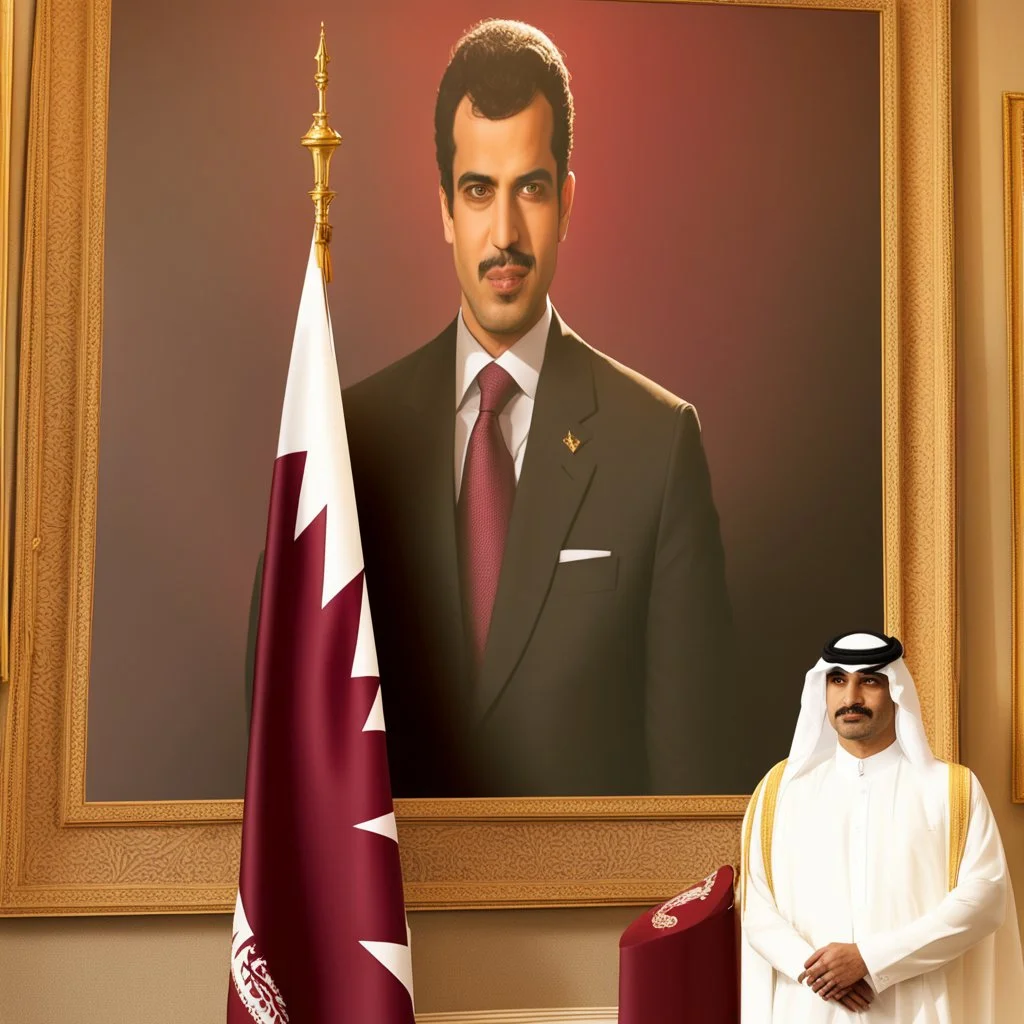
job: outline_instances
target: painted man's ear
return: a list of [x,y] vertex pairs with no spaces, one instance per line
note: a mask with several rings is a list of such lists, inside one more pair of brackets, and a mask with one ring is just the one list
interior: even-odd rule
[[559,242],[564,241],[567,235],[570,217],[574,200],[575,188],[575,175],[570,170],[567,174],[562,186],[560,198],[559,233]]
[[439,186],[438,192],[439,196],[441,215],[445,239],[448,244],[452,244],[453,240],[453,224],[447,196],[443,186]]

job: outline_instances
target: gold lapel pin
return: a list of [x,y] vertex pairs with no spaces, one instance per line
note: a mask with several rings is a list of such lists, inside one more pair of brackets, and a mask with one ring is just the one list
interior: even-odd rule
[[580,439],[574,436],[570,429],[562,440],[562,442],[569,449],[570,453],[575,454],[581,443]]

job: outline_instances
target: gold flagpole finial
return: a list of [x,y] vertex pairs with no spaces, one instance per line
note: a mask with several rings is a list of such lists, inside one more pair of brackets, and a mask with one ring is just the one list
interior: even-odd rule
[[313,116],[313,124],[300,143],[310,151],[314,168],[314,187],[309,193],[315,208],[315,238],[318,264],[327,283],[332,277],[330,254],[331,228],[328,218],[329,207],[336,193],[329,189],[330,161],[335,150],[342,142],[342,136],[329,126],[326,104],[326,95],[328,80],[327,66],[330,59],[327,52],[324,26],[322,22],[319,44],[315,57],[317,69],[314,79],[318,92],[318,109]]

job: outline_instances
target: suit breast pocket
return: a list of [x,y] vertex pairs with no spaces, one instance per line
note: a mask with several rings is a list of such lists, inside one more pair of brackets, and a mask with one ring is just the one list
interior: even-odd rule
[[617,586],[618,574],[618,555],[613,553],[607,556],[582,559],[558,563],[552,585],[552,592],[573,593],[583,593],[610,590]]

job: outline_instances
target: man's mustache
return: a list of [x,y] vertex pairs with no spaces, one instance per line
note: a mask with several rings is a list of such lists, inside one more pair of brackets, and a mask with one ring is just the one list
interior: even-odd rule
[[531,255],[519,251],[513,248],[503,250],[497,255],[481,262],[478,269],[481,281],[491,269],[502,268],[509,265],[522,267],[527,270],[533,269],[536,259]]
[[869,718],[873,717],[873,713],[868,709],[861,705],[853,705],[840,708],[834,715],[837,719],[847,714],[860,714]]

